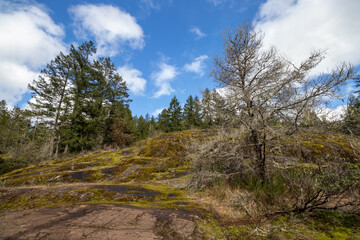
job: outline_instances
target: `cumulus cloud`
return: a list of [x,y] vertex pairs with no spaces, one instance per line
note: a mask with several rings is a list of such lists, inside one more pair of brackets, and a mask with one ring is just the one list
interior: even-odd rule
[[142,76],[142,72],[138,70],[127,65],[126,65],[117,69],[117,71],[126,83],[130,91],[137,95],[143,95],[145,90],[146,84],[147,81],[143,78],[140,76]]
[[341,61],[346,61],[356,65],[360,65],[360,49],[358,44],[360,41],[360,19],[360,1],[317,0],[267,0],[260,8],[257,18],[254,22],[256,27],[262,30],[265,35],[264,40],[265,46],[274,45],[294,61],[298,63],[309,55],[312,50],[318,49],[327,50],[326,58],[317,68],[315,73],[328,72]]
[[79,5],[73,6],[68,10],[73,17],[76,28],[75,34],[79,37],[85,37],[89,35],[95,38],[98,46],[98,55],[108,55],[112,56],[117,55],[120,45],[127,43],[134,49],[143,48],[144,46],[143,31],[140,25],[137,23],[135,18],[128,13],[114,6],[101,4],[97,5],[91,4],[87,4],[83,5]]
[[176,67],[174,66],[169,65],[163,62],[159,64],[159,70],[151,74],[151,79],[155,82],[155,86],[159,88],[159,90],[155,93],[154,97],[156,98],[161,96],[164,95],[169,95],[173,92],[175,91],[171,86],[171,82],[178,74]]
[[15,106],[17,102],[21,99],[22,94],[26,93],[28,83],[37,77],[38,73],[32,71],[25,66],[20,64],[9,62],[4,61],[0,61],[0,92],[1,100],[5,100],[11,106]]
[[201,76],[205,75],[204,74],[204,71],[206,66],[204,62],[206,60],[209,58],[207,55],[204,55],[197,57],[193,62],[189,64],[185,64],[184,69],[188,72],[193,72],[199,74]]
[[196,35],[196,39],[199,39],[206,36],[206,34],[201,31],[199,27],[192,27],[190,30],[190,32],[194,33]]
[[55,23],[44,8],[40,5],[20,4],[15,4],[5,1],[1,1],[0,6],[0,92],[1,99],[5,99],[11,107],[21,100],[21,95],[27,91],[27,84],[31,82],[38,74],[38,70],[57,55],[61,51],[65,51],[65,45],[62,40],[65,34],[62,26]]

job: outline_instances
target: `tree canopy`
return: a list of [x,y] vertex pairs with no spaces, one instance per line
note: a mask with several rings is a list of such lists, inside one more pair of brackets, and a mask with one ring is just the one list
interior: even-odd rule
[[[128,107],[125,103],[129,102],[126,84],[116,71],[114,65],[109,58],[105,58],[93,59],[96,52],[96,47],[91,41],[84,43],[78,47],[72,45],[68,55],[61,53],[42,70],[40,77],[32,82],[34,83],[28,86],[34,98],[30,102],[33,114],[40,118],[53,130],[49,140],[50,144],[50,154],[54,153],[56,157],[59,151],[80,151],[102,145],[110,140],[111,131],[117,131],[111,128],[117,124],[112,125],[116,118],[123,118]],[[118,125],[119,120],[116,121]]]

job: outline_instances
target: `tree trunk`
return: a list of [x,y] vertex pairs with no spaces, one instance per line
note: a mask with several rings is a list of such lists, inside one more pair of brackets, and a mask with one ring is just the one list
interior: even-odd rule
[[265,139],[260,139],[259,133],[257,130],[253,129],[252,131],[251,129],[251,135],[250,137],[256,157],[256,170],[262,182],[265,182],[266,178],[266,159],[265,148],[266,144],[265,143]]

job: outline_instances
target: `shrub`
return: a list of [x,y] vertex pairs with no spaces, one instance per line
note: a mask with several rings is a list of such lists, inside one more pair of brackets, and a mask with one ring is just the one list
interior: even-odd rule
[[[290,151],[282,151],[281,141],[273,141],[268,149],[270,162],[267,167],[268,174],[265,181],[259,177],[254,166],[254,158],[246,140],[241,131],[232,129],[219,131],[217,135],[207,142],[201,142],[192,145],[194,174],[190,186],[199,190],[206,188],[214,189],[220,184],[226,184],[241,191],[235,191],[238,195],[221,201],[232,203],[235,208],[246,211],[248,206],[244,206],[244,202],[237,204],[246,197],[256,203],[259,212],[265,213],[298,212],[312,211],[316,209],[344,209],[353,210],[360,206],[360,167],[356,161],[357,155],[353,155],[352,159],[341,158],[340,155],[329,157],[325,154],[323,158],[321,150],[312,151],[312,147],[320,145],[320,143],[315,143],[308,138],[305,145],[301,145],[301,150],[317,155],[309,161],[302,155],[286,156]],[[322,141],[335,144],[334,140],[322,136]],[[302,144],[306,134],[298,135]],[[323,148],[328,152],[329,147]],[[321,140],[317,137],[316,142]]]
[[344,208],[344,207],[356,209],[360,204],[359,194],[360,192],[360,167],[345,160],[340,160],[336,162],[327,163],[322,165],[320,163],[316,168],[300,167],[302,166],[286,169],[282,173],[289,189],[291,207],[291,211],[299,212],[310,211],[317,209],[333,209]]

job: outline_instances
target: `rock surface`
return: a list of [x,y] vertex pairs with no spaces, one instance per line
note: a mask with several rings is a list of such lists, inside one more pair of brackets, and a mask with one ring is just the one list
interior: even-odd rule
[[67,239],[120,239],[133,240],[137,239],[141,240],[164,239],[204,239],[195,222],[196,216],[188,212],[165,209],[143,209],[134,207],[110,205],[103,204],[101,205],[84,205],[64,206],[51,208],[31,209],[20,211],[10,211],[0,213],[0,239]]

